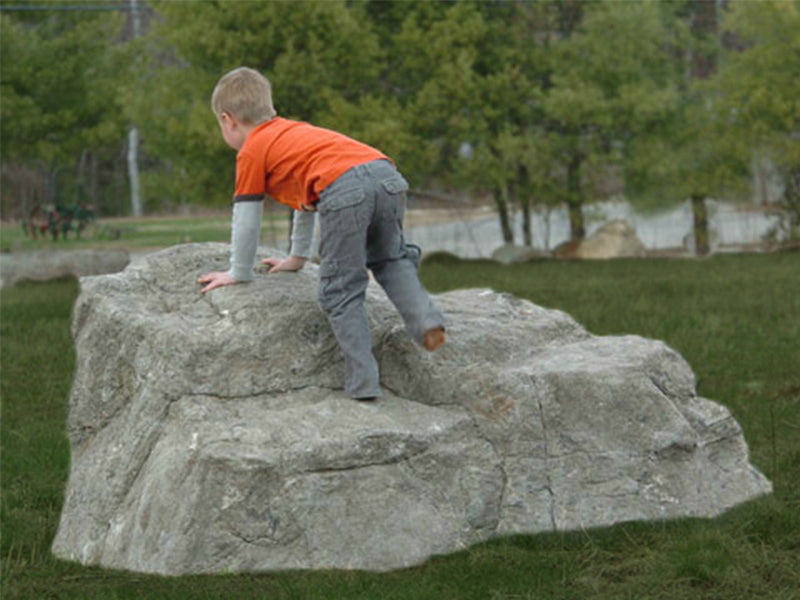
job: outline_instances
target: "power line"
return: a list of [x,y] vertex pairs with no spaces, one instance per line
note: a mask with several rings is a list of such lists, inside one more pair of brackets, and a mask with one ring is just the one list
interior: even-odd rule
[[97,4],[75,5],[58,4],[50,5],[25,5],[21,4],[11,5],[0,4],[0,12],[20,12],[43,11],[77,12],[86,11],[109,11],[132,12],[138,10],[127,4],[111,4],[103,5]]

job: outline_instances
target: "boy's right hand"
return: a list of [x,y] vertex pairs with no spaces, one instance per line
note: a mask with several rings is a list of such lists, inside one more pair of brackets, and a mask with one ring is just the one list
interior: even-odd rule
[[268,274],[271,274],[283,271],[297,271],[303,268],[307,260],[306,258],[292,255],[285,259],[275,258],[266,258],[261,260],[261,263],[269,266]]
[[206,285],[200,290],[204,294],[218,287],[239,283],[239,281],[235,279],[227,272],[212,272],[200,276],[197,283]]

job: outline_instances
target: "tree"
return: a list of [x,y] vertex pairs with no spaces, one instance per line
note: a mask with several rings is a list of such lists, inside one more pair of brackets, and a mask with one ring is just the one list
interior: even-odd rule
[[[108,186],[116,171],[123,128],[118,108],[111,100],[119,52],[115,50],[123,21],[120,15],[109,12],[90,13],[37,11],[33,12],[4,12],[0,17],[0,42],[2,46],[2,151],[4,179],[3,192],[3,210],[15,212],[19,218],[26,217],[36,203],[89,203],[102,212],[102,188],[106,188],[105,203],[116,203]],[[45,191],[30,199],[9,173],[22,173],[26,179],[38,178],[42,183],[36,187]]]
[[244,65],[260,70],[272,81],[275,107],[282,116],[314,121],[338,97],[354,100],[372,92],[380,69],[381,50],[360,6],[350,8],[342,1],[293,3],[271,2],[186,3],[160,2],[153,5],[158,15],[149,32],[141,41],[141,55],[148,57],[123,93],[127,116],[141,125],[143,142],[142,148],[151,165],[145,179],[145,196],[163,202],[170,197],[182,202],[217,204],[230,194],[234,165],[230,152],[220,140],[217,124],[210,110],[210,95],[217,80],[230,69]]
[[[380,9],[376,29],[389,38],[382,44],[389,48],[391,67],[381,79],[389,95],[396,94],[387,104],[406,126],[406,135],[400,134],[401,126],[394,129],[403,143],[400,149],[404,167],[426,185],[487,191],[495,199],[504,239],[513,240],[511,214],[520,198],[529,196],[520,194],[527,166],[519,153],[523,148],[515,138],[532,125],[537,84],[531,80],[530,65],[541,70],[541,63],[530,60],[530,52],[522,48],[520,32],[528,33],[523,26],[516,27],[514,36],[507,35],[521,6],[500,2],[463,2],[450,5],[443,3],[411,3]],[[529,216],[530,203],[522,203]],[[530,229],[528,225],[525,238],[530,241]]]
[[511,213],[519,208],[522,218],[522,243],[532,246],[532,208],[534,204],[547,205],[562,199],[555,191],[553,170],[552,140],[543,129],[542,95],[551,76],[552,61],[548,60],[548,46],[562,20],[553,18],[571,14],[572,3],[550,3],[536,4],[483,4],[492,40],[503,40],[495,43],[481,81],[480,110],[483,137],[477,140],[476,160],[460,163],[473,169],[472,181],[479,181],[483,173],[485,186],[492,190],[498,210],[504,241],[514,243],[514,234],[511,224]]
[[746,152],[742,160],[752,157],[757,169],[760,163],[767,162],[776,166],[784,184],[782,203],[786,211],[784,236],[795,241],[800,238],[800,80],[796,77],[800,70],[800,12],[796,3],[772,1],[756,3],[735,2],[723,16],[723,32],[731,41],[723,56],[720,68],[712,83],[712,88],[718,92],[718,111],[726,116],[730,137],[743,141],[739,147]]
[[733,3],[731,12],[721,12],[724,26],[720,28],[718,6],[710,1],[676,4],[676,16],[683,28],[673,60],[683,68],[679,101],[660,124],[631,142],[626,148],[626,183],[631,193],[656,199],[665,197],[687,199],[691,202],[694,219],[693,234],[696,254],[705,255],[710,250],[706,198],[742,199],[749,193],[754,154],[780,165],[787,181],[791,182],[792,165],[800,164],[796,140],[799,120],[797,100],[800,90],[792,74],[799,68],[797,54],[786,50],[798,44],[797,9],[786,2]]
[[547,128],[555,144],[556,154],[564,180],[566,202],[569,210],[572,242],[578,241],[586,235],[582,206],[590,199],[589,186],[594,178],[607,176],[622,160],[625,144],[662,122],[676,102],[675,69],[667,51],[674,41],[669,21],[660,6],[654,3],[629,3],[601,2],[586,6],[582,20],[575,31],[555,45],[552,81],[543,100]]
[[[138,217],[143,214],[143,210],[141,198],[138,151],[139,143],[139,130],[135,123],[129,127],[128,133],[127,156],[132,214]],[[133,39],[137,39],[141,35],[142,25],[141,7],[138,0],[129,0],[131,23],[131,27]]]

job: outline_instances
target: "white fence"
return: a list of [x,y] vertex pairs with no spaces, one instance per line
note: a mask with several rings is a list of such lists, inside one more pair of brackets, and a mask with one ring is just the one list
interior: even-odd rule
[[[479,209],[415,209],[411,208],[406,218],[405,231],[407,241],[420,245],[425,252],[445,251],[464,258],[488,258],[503,243],[498,217],[490,207]],[[637,214],[626,203],[605,203],[588,206],[584,209],[588,236],[610,219],[624,218],[633,224],[641,241],[648,250],[659,250],[685,247],[685,241],[691,237],[693,218],[691,204],[687,202],[669,211],[650,214]],[[761,242],[764,235],[777,223],[777,216],[758,209],[747,208],[708,200],[709,224],[712,235],[712,251],[722,251]],[[549,214],[533,213],[532,220],[533,247],[550,250],[569,239],[569,220],[566,208],[553,209]],[[522,220],[519,214],[515,216],[515,242],[522,243]]]

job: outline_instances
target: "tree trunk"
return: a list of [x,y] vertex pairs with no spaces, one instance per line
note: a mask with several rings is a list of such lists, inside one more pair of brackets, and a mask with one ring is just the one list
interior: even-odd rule
[[130,128],[128,138],[127,158],[130,188],[130,195],[132,215],[138,217],[143,215],[140,192],[140,182],[138,164],[138,141],[139,139],[138,130],[135,126]]
[[787,170],[785,179],[784,206],[788,214],[788,238],[792,241],[797,241],[800,237],[800,166],[795,166]]
[[693,216],[693,232],[695,244],[695,254],[699,256],[704,256],[708,255],[710,250],[709,241],[708,215],[704,196],[695,194],[691,196]]
[[522,222],[523,244],[527,246],[532,246],[533,244],[532,234],[530,198],[526,197],[524,199],[520,197],[520,204],[522,212]]
[[577,152],[572,157],[567,166],[567,201],[569,213],[570,225],[570,238],[572,242],[581,242],[585,237],[585,224],[582,209],[582,198],[580,178],[580,170],[582,158]]
[[508,187],[506,183],[503,186],[495,190],[494,196],[497,207],[503,239],[506,244],[512,244],[514,240],[513,230],[511,226],[508,205]]
[[85,149],[81,151],[77,166],[77,171],[75,188],[74,193],[74,204],[81,205],[85,203],[85,191],[88,187],[87,182],[87,157],[91,154],[89,150]]
[[93,211],[98,209],[98,169],[96,152],[91,154],[90,171],[90,178],[88,194],[89,200],[89,205]]
[[531,203],[530,196],[525,192],[526,188],[525,184],[527,180],[527,173],[525,168],[519,164],[517,171],[517,181],[514,188],[521,211],[522,215],[522,226],[523,244],[529,247],[533,245],[531,219]]
[[546,203],[544,211],[544,222],[545,226],[544,241],[544,247],[545,251],[550,252],[550,244],[551,222],[551,216],[552,208]]
[[[140,193],[140,181],[138,163],[139,134],[138,129],[135,124],[130,127],[128,134],[128,150],[127,157],[130,187],[130,194],[131,208],[133,216],[142,216],[143,212]],[[132,28],[132,35],[134,39],[139,38],[141,31],[141,24],[139,0],[129,0],[129,5]]]

